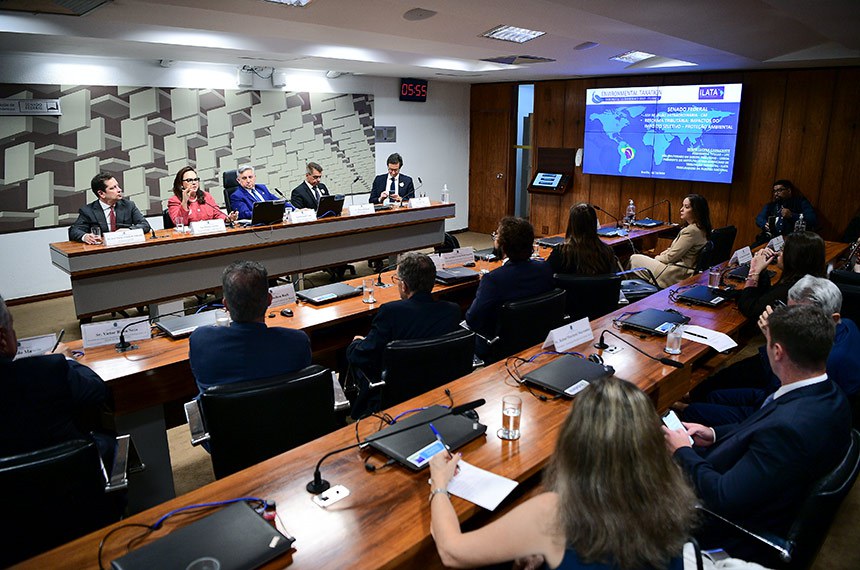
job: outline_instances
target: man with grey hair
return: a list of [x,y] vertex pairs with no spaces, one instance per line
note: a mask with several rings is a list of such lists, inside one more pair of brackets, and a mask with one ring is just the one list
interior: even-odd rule
[[[759,354],[739,362],[718,373],[714,378],[734,378],[741,383],[732,388],[718,387],[703,395],[698,393],[700,401],[696,401],[681,412],[682,419],[708,425],[721,425],[742,420],[758,409],[767,397],[779,388],[779,380],[773,372],[768,362],[764,346]],[[795,283],[788,292],[788,306],[810,304],[821,309],[834,320],[836,326],[835,339],[826,364],[828,377],[840,387],[851,400],[860,393],[860,333],[856,324],[849,319],[841,317],[842,294],[838,287],[828,279],[806,275]],[[767,319],[774,309],[768,306],[757,322],[764,333],[767,324]]]
[[239,261],[227,266],[222,275],[223,299],[232,321],[228,327],[212,326],[200,327],[192,333],[189,343],[189,358],[192,371],[201,392],[209,386],[234,382],[274,377],[299,370],[311,364],[311,350],[309,338],[305,332],[281,327],[266,327],[265,318],[272,296],[268,288],[268,276],[265,267],[254,261]]
[[237,168],[237,181],[239,186],[230,196],[230,206],[237,211],[239,219],[252,219],[253,203],[264,201],[277,200],[278,198],[271,193],[265,185],[256,183],[256,176],[253,167],[249,165],[242,165]]
[[460,307],[452,302],[434,300],[431,294],[435,281],[436,270],[432,260],[426,254],[413,252],[404,254],[398,262],[397,274],[391,278],[396,282],[401,300],[388,303],[381,306],[366,337],[356,336],[347,349],[347,359],[357,378],[359,385],[359,395],[353,404],[352,417],[357,418],[373,407],[373,403],[367,401],[367,378],[381,378],[383,351],[388,343],[395,340],[408,340],[433,338],[456,330],[461,319]]
[[305,180],[292,190],[290,201],[295,208],[306,208],[317,210],[321,196],[330,194],[327,188],[321,181],[323,168],[318,163],[312,162],[308,162],[306,168]]

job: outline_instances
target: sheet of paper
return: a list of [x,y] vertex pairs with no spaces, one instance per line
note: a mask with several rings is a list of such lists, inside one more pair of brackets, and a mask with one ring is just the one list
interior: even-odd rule
[[683,333],[683,338],[707,345],[713,348],[719,352],[723,352],[737,346],[736,342],[726,334],[703,327],[695,325],[685,325]]
[[518,482],[495,474],[472,465],[460,459],[458,465],[460,469],[450,483],[448,489],[451,494],[469,501],[488,510],[494,510],[510,493],[518,484]]

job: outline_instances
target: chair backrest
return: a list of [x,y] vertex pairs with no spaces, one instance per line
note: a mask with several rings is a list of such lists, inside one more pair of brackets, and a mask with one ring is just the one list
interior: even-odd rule
[[544,341],[548,332],[564,324],[566,296],[565,290],[556,288],[544,294],[505,303],[501,306],[497,324],[496,335],[498,339],[492,346],[492,355],[494,360],[504,358],[519,351]]
[[228,212],[232,211],[230,200],[230,196],[239,185],[238,180],[238,174],[237,170],[227,170],[222,173],[222,182],[224,194],[225,207]]
[[554,280],[557,287],[566,290],[566,314],[574,321],[586,317],[591,320],[612,312],[618,308],[619,294],[621,287],[621,276],[614,274],[591,276],[568,274],[555,274]]
[[163,229],[171,229],[175,227],[171,217],[170,217],[168,209],[164,209],[162,214],[163,218]]
[[382,379],[386,382],[381,392],[383,409],[399,403],[468,374],[472,371],[475,346],[475,333],[464,329],[460,329],[436,338],[415,340],[401,340],[389,342],[383,354],[383,366]]
[[8,519],[0,539],[0,567],[5,567],[70,541],[120,519],[122,512],[121,503],[113,496],[105,495],[106,479],[96,444],[90,440],[77,439],[43,449],[0,459],[0,502]]
[[737,233],[737,228],[732,225],[712,230],[710,238],[714,245],[714,248],[711,257],[710,266],[719,264],[729,260],[734,250],[733,248]]
[[696,263],[694,268],[696,273],[700,273],[707,270],[713,265],[714,249],[714,241],[708,240],[700,251],[697,257]]
[[331,432],[339,426],[334,410],[334,398],[331,371],[325,367],[312,365],[297,372],[272,378],[216,385],[206,389],[199,398],[204,424],[210,436],[209,444],[215,477],[221,478],[274,456]]
[[434,246],[434,253],[438,254],[443,253],[449,253],[456,249],[460,247],[459,240],[452,234],[445,232],[442,244]]
[[860,273],[846,270],[835,270],[830,273],[830,278],[837,286],[840,290],[843,297],[841,315],[855,321],[855,323],[860,323]]

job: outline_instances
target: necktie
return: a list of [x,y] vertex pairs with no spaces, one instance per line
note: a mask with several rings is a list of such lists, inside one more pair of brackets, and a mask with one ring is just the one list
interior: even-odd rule
[[391,181],[389,193],[390,196],[395,194],[397,193],[395,183],[395,178],[391,178]]
[[320,196],[320,192],[317,185],[313,185],[313,189],[315,200],[317,207],[319,204]]
[[115,211],[115,206],[110,206],[109,220],[110,230],[111,232],[115,232],[117,229],[117,223]]
[[264,201],[260,193],[254,188],[251,192],[258,202]]
[[766,398],[760,408],[761,409],[765,407],[769,404],[774,401],[774,395],[773,393],[769,395]]

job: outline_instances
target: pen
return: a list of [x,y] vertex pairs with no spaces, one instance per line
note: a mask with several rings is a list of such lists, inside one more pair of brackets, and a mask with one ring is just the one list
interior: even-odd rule
[[57,337],[56,343],[50,353],[54,353],[58,347],[64,336],[65,330],[63,329],[62,328]]
[[703,335],[702,335],[687,331],[685,331],[685,334],[696,337],[704,339],[708,339],[709,338]]
[[434,434],[436,438],[443,446],[449,458],[453,457],[448,446],[444,441],[441,435],[438,431],[433,425],[432,422],[428,424]]

